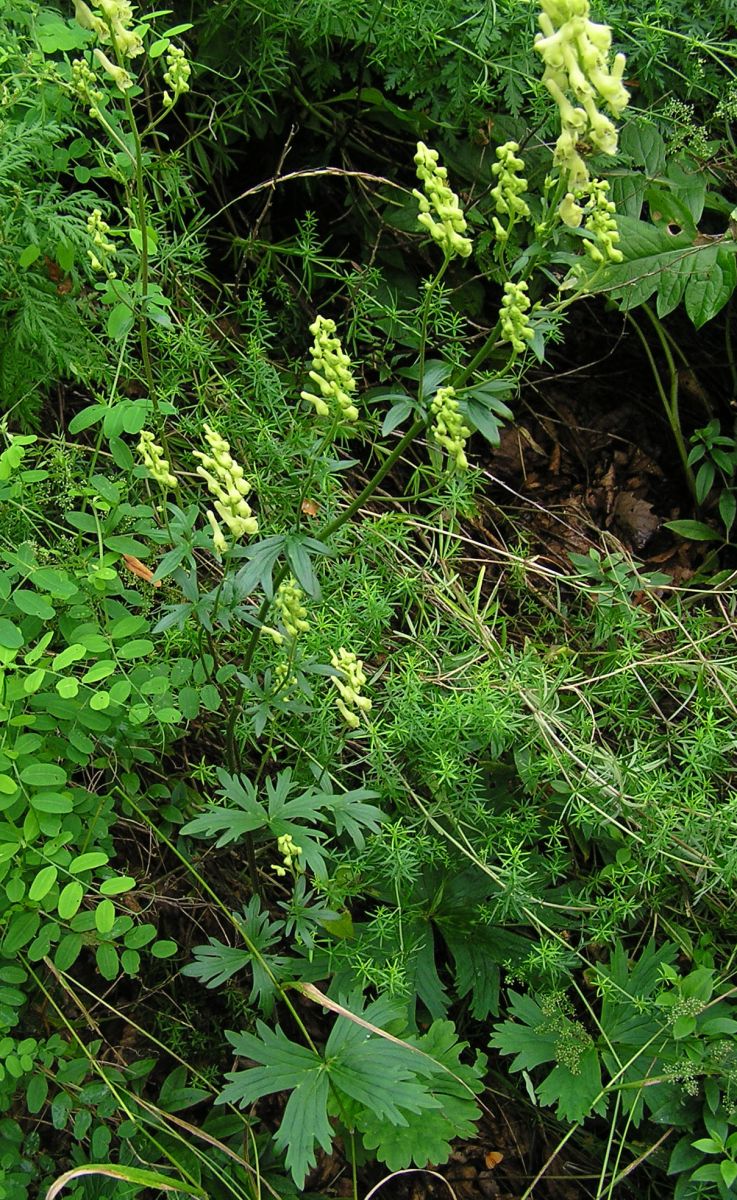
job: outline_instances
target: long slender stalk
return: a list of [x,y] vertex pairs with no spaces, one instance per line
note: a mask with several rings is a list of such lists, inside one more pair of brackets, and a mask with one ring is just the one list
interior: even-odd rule
[[688,461],[688,452],[681,426],[679,408],[679,386],[678,375],[673,354],[661,322],[648,304],[642,304],[642,308],[652,325],[662,349],[666,362],[668,378],[668,388],[667,392],[652,350],[640,324],[630,311],[625,315],[637,334],[649,363],[653,376],[678,452],[687,484],[692,497],[696,500],[696,489],[694,476]]

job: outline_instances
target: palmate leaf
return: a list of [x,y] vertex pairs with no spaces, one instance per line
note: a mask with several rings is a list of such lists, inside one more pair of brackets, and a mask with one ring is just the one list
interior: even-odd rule
[[221,794],[231,802],[230,806],[210,805],[205,811],[183,826],[182,833],[191,836],[217,839],[215,843],[218,849],[235,841],[249,833],[268,825],[267,814],[258,800],[255,788],[245,776],[236,777],[220,769],[217,773],[221,783]]
[[[600,1060],[597,1050],[580,1026],[561,1011],[551,1017],[530,997],[511,992],[509,1009],[515,1018],[496,1025],[489,1044],[507,1054],[515,1054],[511,1067],[512,1071],[528,1071],[550,1061],[557,1064],[535,1089],[541,1104],[556,1106],[556,1115],[562,1120],[577,1122],[584,1120],[592,1111],[604,1113],[607,1101],[601,1096],[602,1088]],[[559,1060],[565,1057],[571,1065]]]
[[252,945],[255,953],[245,947],[231,947],[211,937],[207,945],[200,945],[193,948],[194,961],[184,967],[181,974],[197,979],[209,989],[219,987],[241,970],[250,970],[253,979],[249,999],[258,1005],[266,1017],[273,1009],[275,994],[274,978],[283,978],[290,960],[287,956],[270,953],[270,949],[278,939],[284,927],[284,921],[271,921],[267,912],[261,911],[259,898],[253,896],[243,911],[243,915],[233,914]]
[[476,1120],[482,1115],[474,1098],[483,1088],[484,1057],[479,1055],[474,1066],[465,1065],[459,1057],[467,1044],[458,1042],[455,1028],[451,1021],[437,1020],[424,1036],[409,1039],[411,1043],[432,1059],[418,1056],[414,1068],[423,1075],[427,1092],[437,1103],[433,1108],[415,1112],[404,1110],[405,1126],[386,1124],[371,1107],[363,1114],[360,1126],[365,1147],[376,1152],[377,1156],[391,1170],[401,1170],[413,1164],[418,1166],[445,1161],[450,1153],[451,1143],[455,1138],[473,1136]]
[[[402,1044],[386,1038],[354,1020],[339,1015],[322,1054],[290,1041],[280,1028],[273,1030],[257,1021],[257,1033],[226,1034],[236,1053],[256,1065],[230,1073],[218,1101],[245,1107],[264,1096],[280,1091],[292,1091],[274,1144],[287,1152],[286,1163],[299,1188],[315,1161],[315,1142],[329,1151],[333,1134],[331,1116],[360,1131],[369,1144],[379,1146],[379,1157],[398,1154],[402,1131],[410,1130],[411,1160],[426,1162],[446,1154],[449,1139],[472,1128],[472,1122],[479,1114],[472,1094],[481,1090],[482,1063],[470,1068],[460,1063],[459,1055],[465,1044],[456,1043],[453,1025],[439,1021],[426,1036]],[[361,998],[354,996],[341,1005],[378,1029],[396,1020],[400,1009],[396,1002],[381,997],[362,1012]],[[401,1131],[394,1140],[391,1129]]]

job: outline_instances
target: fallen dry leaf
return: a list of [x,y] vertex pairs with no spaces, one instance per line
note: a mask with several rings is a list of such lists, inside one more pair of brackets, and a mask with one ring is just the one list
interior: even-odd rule
[[631,536],[634,546],[639,549],[645,545],[659,527],[660,521],[654,512],[651,504],[629,492],[619,492],[615,502],[613,512],[619,522]]
[[123,560],[130,573],[148,583],[153,583],[154,588],[161,588],[161,580],[153,581],[154,572],[134,556],[123,554]]

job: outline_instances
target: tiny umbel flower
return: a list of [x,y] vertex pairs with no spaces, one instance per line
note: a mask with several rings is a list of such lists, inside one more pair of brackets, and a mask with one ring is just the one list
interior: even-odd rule
[[191,74],[191,68],[183,49],[170,45],[166,54],[166,70],[164,74],[164,80],[169,90],[164,90],[162,98],[164,106],[168,108],[172,107],[180,97],[190,91],[189,82]]
[[500,316],[502,340],[510,343],[516,354],[522,354],[534,335],[534,331],[529,322],[526,314],[530,307],[530,302],[527,292],[527,285],[524,281],[516,282],[505,282]]
[[154,434],[149,431],[143,431],[140,436],[138,450],[144,465],[153,479],[165,490],[173,490],[177,488],[178,482],[172,471],[161,446],[155,441]]
[[433,418],[432,435],[435,441],[445,450],[457,469],[461,471],[468,469],[468,462],[465,452],[466,439],[471,435],[471,430],[465,425],[458,403],[455,391],[452,387],[440,387],[434,396],[431,405],[431,413]]
[[193,454],[201,461],[196,471],[205,481],[211,494],[215,497],[215,511],[236,542],[245,536],[251,536],[258,532],[258,522],[245,498],[252,488],[245,479],[243,469],[231,456],[229,443],[206,423],[204,429],[206,440],[212,453],[208,454],[196,450]]
[[523,174],[524,162],[518,157],[519,145],[513,140],[498,147],[496,151],[497,161],[491,168],[497,182],[491,191],[491,196],[494,201],[497,215],[509,217],[507,225],[503,226],[498,216],[493,218],[494,227],[499,241],[506,242],[512,227],[517,219],[525,219],[530,217],[530,208],[521,196],[528,189],[528,183]]
[[600,265],[610,261],[616,263],[623,261],[623,252],[617,248],[619,234],[615,218],[616,206],[608,197],[609,185],[607,181],[593,180],[590,186],[590,197],[585,207],[586,219],[583,227],[594,236],[584,242],[584,250],[596,265]]
[[228,545],[227,540],[217,519],[212,510],[208,509],[206,515],[211,529],[213,541],[213,547],[216,554],[221,559],[228,549]]
[[108,278],[114,278],[116,273],[109,261],[117,252],[114,243],[107,238],[111,227],[105,222],[99,209],[94,208],[88,217],[87,222],[87,230],[92,242],[92,247],[87,251],[93,270],[104,271]]
[[300,871],[299,857],[303,852],[302,847],[296,844],[289,833],[278,837],[277,844],[278,851],[282,858],[282,862],[278,864],[270,864],[271,868],[277,876],[282,877],[286,876],[288,870],[296,872]]
[[315,385],[317,392],[301,391],[301,397],[312,404],[318,417],[324,419],[328,418],[351,423],[358,420],[359,413],[351,398],[357,387],[352,371],[350,358],[342,349],[340,340],[336,335],[336,322],[319,315],[309,328],[315,340],[311,349],[312,365],[309,377]]
[[616,119],[630,100],[623,82],[625,59],[623,54],[616,54],[610,69],[611,31],[608,26],[591,22],[589,15],[589,0],[540,0],[542,11],[539,17],[541,33],[536,36],[534,45],[545,63],[543,82],[558,106],[561,119],[561,132],[556,145],[555,160],[572,193],[585,186],[590,177],[578,146],[584,140],[600,153],[611,155],[617,151],[617,131],[612,119],[600,110],[599,103],[605,104]]
[[362,689],[366,681],[362,660],[358,660],[355,654],[341,647],[338,652],[331,652],[331,665],[340,673],[330,678],[338,693],[337,706],[347,725],[353,730],[360,726],[360,715],[369,712],[372,706],[370,699],[362,695]]
[[291,638],[296,639],[300,633],[305,632],[309,629],[309,623],[306,619],[307,609],[303,602],[304,594],[293,578],[284,581],[277,590],[274,601],[282,623],[287,633]]
[[427,147],[424,142],[418,142],[414,159],[417,175],[423,186],[423,191],[413,188],[413,194],[418,200],[420,209],[418,221],[440,247],[448,260],[454,257],[468,258],[472,250],[472,241],[466,236],[467,224],[458,197],[451,189],[447,180],[447,169],[439,165],[438,152]]

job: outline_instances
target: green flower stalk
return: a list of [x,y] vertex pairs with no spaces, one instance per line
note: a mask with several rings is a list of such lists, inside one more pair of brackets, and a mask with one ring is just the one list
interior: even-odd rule
[[624,54],[617,54],[610,69],[608,62],[611,45],[610,27],[589,20],[589,0],[541,0],[539,23],[542,32],[536,36],[534,45],[545,63],[543,81],[558,106],[561,119],[561,133],[556,144],[555,161],[572,193],[585,186],[589,178],[588,170],[579,150],[579,144],[585,140],[601,153],[612,155],[617,151],[617,131],[613,122],[598,106],[602,102],[616,118],[629,102],[629,95],[622,81],[625,64]]
[[502,340],[511,344],[515,353],[522,354],[534,335],[534,331],[526,315],[530,307],[530,301],[527,292],[527,285],[524,281],[505,283],[500,316]]
[[191,67],[183,50],[174,46],[169,46],[166,55],[166,70],[164,74],[164,80],[169,90],[163,92],[162,100],[165,107],[171,108],[181,96],[190,91],[189,82],[191,74]]
[[366,681],[363,664],[355,655],[341,647],[338,652],[331,652],[331,665],[340,673],[330,679],[339,693],[336,704],[347,725],[352,729],[359,728],[361,715],[371,710],[371,700],[361,694],[362,688]]
[[432,435],[435,441],[445,450],[457,469],[461,471],[468,469],[468,462],[465,452],[466,439],[471,436],[471,430],[465,425],[457,400],[455,390],[451,387],[440,387],[431,402],[431,413],[433,418]]
[[206,440],[212,452],[208,454],[196,450],[193,455],[201,460],[196,472],[205,480],[211,494],[215,497],[215,510],[235,541],[245,536],[251,536],[258,532],[258,522],[245,498],[251,491],[250,484],[245,480],[243,469],[231,456],[229,443],[206,423],[204,429]]
[[301,398],[313,404],[317,416],[324,419],[331,418],[351,423],[358,420],[359,413],[351,398],[357,387],[356,381],[352,373],[350,357],[343,351],[339,338],[335,335],[336,327],[335,322],[319,315],[309,328],[314,338],[312,349],[312,369],[308,376],[316,386],[317,392],[301,391]]
[[276,593],[274,603],[282,623],[287,633],[291,638],[296,639],[300,633],[305,632],[309,629],[309,623],[306,619],[307,615],[307,609],[303,603],[304,594],[296,583],[294,579],[288,579],[281,584]]
[[154,434],[148,431],[143,431],[140,436],[138,450],[144,465],[153,479],[161,486],[164,491],[177,489],[178,484],[176,477],[171,470],[170,465],[166,458],[162,447],[155,441]]
[[511,140],[496,149],[497,162],[491,168],[497,182],[490,192],[495,204],[497,214],[509,217],[508,225],[504,227],[496,216],[492,219],[499,240],[505,243],[516,219],[530,218],[530,210],[527,204],[521,197],[528,187],[527,179],[523,176],[524,162],[517,156],[519,145]]
[[438,152],[429,148],[422,142],[418,142],[414,160],[417,169],[416,173],[423,185],[423,192],[413,188],[413,194],[419,202],[420,211],[418,221],[442,249],[447,260],[456,257],[467,258],[471,254],[472,242],[465,234],[467,225],[458,197],[450,188],[447,181],[447,170],[438,164]]

